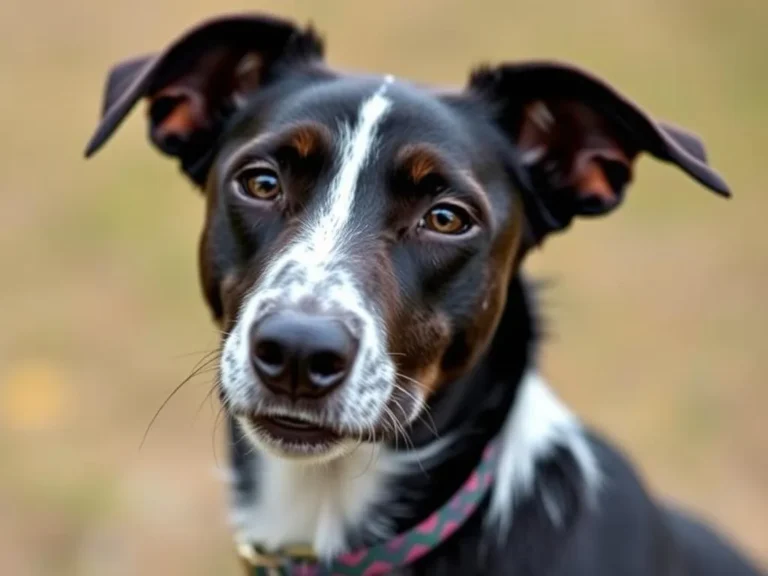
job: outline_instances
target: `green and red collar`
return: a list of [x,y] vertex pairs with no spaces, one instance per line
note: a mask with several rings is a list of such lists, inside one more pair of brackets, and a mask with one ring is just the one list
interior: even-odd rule
[[487,445],[479,464],[457,492],[439,509],[413,528],[385,542],[343,554],[326,563],[316,559],[310,549],[293,548],[270,554],[263,552],[256,546],[242,547],[239,552],[246,566],[249,576],[374,576],[387,574],[396,569],[415,563],[453,535],[473,514],[488,492],[493,482],[498,456],[497,441]]

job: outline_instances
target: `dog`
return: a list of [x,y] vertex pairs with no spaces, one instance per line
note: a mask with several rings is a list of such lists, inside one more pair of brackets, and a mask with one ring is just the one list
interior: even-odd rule
[[205,21],[157,53],[122,62],[108,72],[101,120],[85,152],[88,157],[101,148],[140,99],[147,102],[148,138],[159,151],[179,160],[183,173],[203,192],[207,208],[199,249],[200,278],[205,299],[222,333],[218,389],[228,416],[232,478],[232,517],[238,550],[249,574],[355,574],[587,576],[758,575],[760,571],[725,539],[699,521],[651,496],[621,451],[580,422],[556,396],[535,368],[541,329],[532,287],[521,270],[527,254],[577,219],[607,215],[620,205],[641,152],[672,165],[721,197],[731,195],[725,181],[709,166],[702,141],[686,130],[657,121],[602,80],[574,66],[556,62],[514,62],[474,69],[463,90],[434,89],[397,78],[341,73],[325,64],[323,42],[315,31],[278,18],[243,13]]

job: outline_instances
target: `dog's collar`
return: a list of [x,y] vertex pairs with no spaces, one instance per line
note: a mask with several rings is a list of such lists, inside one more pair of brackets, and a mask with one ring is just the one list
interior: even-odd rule
[[362,548],[339,556],[327,563],[319,561],[314,555],[310,547],[290,547],[274,553],[267,553],[256,545],[242,545],[238,551],[246,566],[248,576],[372,576],[390,573],[392,570],[412,564],[426,555],[448,539],[471,517],[488,492],[493,482],[498,456],[498,443],[495,439],[485,448],[481,461],[461,487],[445,504],[416,526],[392,539],[367,548]]

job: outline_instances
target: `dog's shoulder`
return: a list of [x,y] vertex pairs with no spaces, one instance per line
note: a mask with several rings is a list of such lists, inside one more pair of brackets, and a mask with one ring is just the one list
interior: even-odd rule
[[[668,531],[662,514],[645,488],[641,478],[625,455],[608,441],[592,431],[583,430],[584,439],[600,471],[599,487],[585,485],[592,480],[584,477],[579,465],[579,456],[566,446],[560,446],[537,463],[534,490],[526,500],[515,505],[512,522],[499,544],[487,556],[486,574],[550,574],[554,576],[596,576],[619,574],[627,576],[654,574],[661,576],[672,573],[660,568],[680,564],[674,559],[678,552],[676,547],[669,545]],[[490,540],[498,539],[498,533],[485,536]],[[552,515],[555,506],[559,514]]]
[[580,500],[578,486],[574,484],[576,476],[553,475],[551,471],[569,466],[574,457],[566,452],[557,453],[539,466],[539,480],[552,493],[560,483],[560,491],[574,495],[567,524],[560,526],[547,525],[545,499],[533,498],[515,514],[517,523],[509,535],[507,545],[499,548],[498,562],[491,573],[504,574],[503,566],[515,565],[517,555],[526,555],[536,566],[524,566],[533,574],[550,574],[554,576],[598,576],[618,574],[628,576],[653,574],[659,576],[689,574],[704,575],[727,574],[737,576],[757,576],[761,573],[742,559],[725,539],[696,519],[672,509],[653,495],[646,486],[641,471],[624,450],[594,430],[585,430],[585,437],[600,470],[600,486],[593,503]]
[[742,554],[727,537],[717,533],[699,519],[672,507],[665,507],[664,512],[666,522],[680,548],[681,553],[687,573],[707,575],[727,574],[731,576],[758,576],[763,573],[759,571],[757,567],[747,562],[746,556]]

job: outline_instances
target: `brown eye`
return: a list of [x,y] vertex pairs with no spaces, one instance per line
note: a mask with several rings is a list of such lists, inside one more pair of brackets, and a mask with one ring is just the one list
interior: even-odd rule
[[472,226],[472,220],[465,210],[456,206],[443,204],[433,207],[420,222],[420,227],[425,228],[436,233],[450,235],[458,235],[467,232]]
[[275,171],[268,168],[252,168],[243,172],[239,178],[240,184],[244,193],[253,198],[260,200],[268,201],[276,199],[279,195],[281,191],[279,179]]

